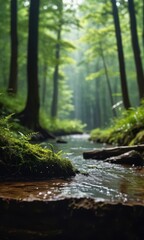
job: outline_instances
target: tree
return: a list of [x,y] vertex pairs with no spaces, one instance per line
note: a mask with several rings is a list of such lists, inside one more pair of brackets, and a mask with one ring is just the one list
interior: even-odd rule
[[[59,85],[60,73],[60,66],[62,57],[61,56],[61,50],[65,48],[65,51],[68,47],[72,48],[71,47],[73,48],[72,44],[69,43],[65,41],[64,40],[62,37],[62,31],[63,31],[65,26],[70,26],[68,25],[72,24],[76,25],[77,23],[76,19],[73,13],[73,10],[69,9],[70,6],[64,5],[63,0],[58,0],[54,2],[57,7],[57,22],[56,35],[55,54],[55,63],[53,77],[53,90],[52,97],[51,112],[51,116],[52,118],[56,118],[58,115],[58,111],[59,95],[59,91],[60,83]],[[71,8],[73,5],[73,3],[71,3]]]
[[[55,49],[55,59],[56,63],[53,76],[53,94],[52,98],[51,113],[51,117],[55,118],[57,116],[58,100],[58,88],[59,72],[59,67],[60,55],[61,43],[60,45],[61,35],[62,27],[62,23],[60,20],[57,32],[57,41]],[[62,10],[60,7],[60,12],[62,15],[61,10]]]
[[121,31],[119,19],[118,11],[116,3],[116,0],[111,0],[112,6],[113,17],[114,19],[115,31],[117,43],[118,56],[119,62],[120,73],[121,81],[121,85],[123,101],[124,106],[126,109],[130,108],[130,102],[128,94],[127,80],[126,77],[125,63],[123,49],[121,33]]
[[11,3],[11,50],[10,67],[9,79],[8,88],[8,93],[12,93],[16,94],[17,92],[17,81],[18,63],[18,42],[17,25],[17,0],[11,0],[10,5]]
[[[45,102],[45,104],[43,104],[43,108],[50,116],[62,118],[71,111],[70,104],[71,106],[71,93],[69,95],[69,100],[67,94],[67,99],[66,101],[65,93],[72,92],[67,87],[67,79],[65,74],[63,70],[65,65],[72,61],[68,54],[74,47],[69,38],[67,41],[68,35],[69,30],[70,32],[70,26],[75,20],[74,14],[68,3],[63,4],[63,0],[50,0],[48,1],[42,1],[40,8],[40,18],[39,29],[40,33],[39,40],[39,68],[40,84],[43,90],[42,89],[41,99],[42,103]],[[47,98],[43,97],[47,95]]]
[[0,49],[0,86],[3,88],[7,89],[8,87],[8,76],[10,68],[9,62],[10,58],[10,1],[4,1],[0,0],[0,7],[1,5],[0,12]]
[[142,41],[143,51],[144,53],[144,0],[141,2],[143,3],[142,6]]
[[47,78],[46,80],[47,74],[48,66],[46,62],[44,62],[43,73],[43,78],[42,93],[42,104],[44,108],[46,96],[46,82]]
[[29,23],[28,44],[28,50],[27,71],[27,85],[28,87],[27,100],[25,108],[21,114],[20,115],[23,125],[29,128],[34,130],[38,130],[40,126],[39,125],[39,110],[40,106],[39,99],[39,93],[38,72],[38,33],[39,13],[39,0],[35,0],[35,1],[31,0],[30,2],[29,19]]
[[137,25],[135,13],[134,1],[132,0],[128,0],[128,8],[130,17],[130,21],[131,37],[133,50],[135,63],[137,76],[137,80],[139,92],[139,95],[140,99],[144,98],[144,76],[142,64],[140,49],[138,39],[137,29]]
[[110,81],[108,73],[108,71],[106,63],[104,54],[101,42],[100,44],[100,51],[102,59],[105,72],[106,79],[108,87],[108,89],[110,97],[111,104],[112,110],[114,117],[116,117],[116,112],[114,108],[113,109],[114,104],[112,92]]

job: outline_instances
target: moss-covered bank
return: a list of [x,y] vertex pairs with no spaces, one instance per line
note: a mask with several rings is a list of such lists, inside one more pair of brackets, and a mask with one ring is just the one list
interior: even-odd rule
[[144,102],[142,102],[141,106],[137,108],[133,108],[128,110],[128,111],[123,112],[122,116],[118,118],[114,119],[114,120],[111,125],[111,126],[103,130],[99,129],[94,129],[91,133],[90,139],[93,141],[98,142],[104,142],[109,144],[124,145],[130,145],[143,144],[144,142]]
[[0,179],[6,178],[10,178],[21,179],[21,178],[40,179],[45,178],[45,179],[57,177],[69,177],[75,175],[76,170],[74,168],[70,160],[62,158],[62,157],[59,153],[55,154],[52,150],[43,148],[38,144],[31,144],[28,140],[31,135],[26,136],[19,132],[19,137],[13,133],[8,125],[8,118],[0,119]]

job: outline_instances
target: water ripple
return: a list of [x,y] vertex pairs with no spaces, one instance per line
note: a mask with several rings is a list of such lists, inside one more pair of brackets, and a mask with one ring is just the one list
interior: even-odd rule
[[[90,160],[84,160],[82,156],[83,151],[90,150],[96,147],[95,145],[87,141],[88,136],[86,134],[83,139],[81,135],[79,136],[74,136],[73,138],[65,137],[69,144],[58,144],[54,145],[55,151],[63,150],[64,156],[70,158],[73,163],[79,170],[82,174],[77,174],[74,178],[66,180],[58,179],[40,182],[10,182],[0,183],[0,196],[2,197],[29,200],[27,201],[38,200],[44,200],[61,199],[67,197],[90,197],[96,200],[107,201],[136,202],[140,202],[144,203],[144,168],[125,167],[118,165],[107,163],[102,162],[104,161]],[[43,145],[48,146],[48,142]],[[99,145],[97,147],[101,147]]]

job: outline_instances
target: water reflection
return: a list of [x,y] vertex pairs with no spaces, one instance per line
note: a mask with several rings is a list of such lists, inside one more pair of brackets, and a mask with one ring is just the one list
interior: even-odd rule
[[[83,160],[82,155],[83,151],[89,150],[99,146],[94,145],[94,144],[87,141],[87,135],[83,139],[81,135],[80,136],[66,137],[67,144],[54,144],[55,151],[63,150],[64,156],[70,158],[78,169],[85,174],[79,174],[75,177],[67,180],[59,179],[37,182],[10,182],[0,183],[0,197],[22,199],[30,201],[35,200],[50,200],[61,199],[67,197],[91,197],[98,201],[101,200],[105,201],[105,200],[109,201],[134,202],[132,201],[144,203],[144,168],[124,167],[120,165],[116,165],[100,161],[92,160]],[[44,143],[45,147],[47,147],[49,143]]]
[[55,180],[44,181],[36,182],[37,181],[31,182],[12,182],[0,183],[0,196],[2,197],[18,199],[29,200],[49,200],[57,198],[61,192],[63,187],[64,188],[67,184],[68,186],[69,181],[67,179],[67,181],[59,179],[55,179]]

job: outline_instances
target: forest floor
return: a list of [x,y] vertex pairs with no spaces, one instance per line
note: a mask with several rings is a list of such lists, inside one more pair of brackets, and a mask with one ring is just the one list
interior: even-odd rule
[[[40,112],[39,122],[41,127],[47,131],[51,136],[59,136],[73,134],[82,134],[86,125],[87,124],[83,124],[80,120],[62,119],[57,118],[55,119],[50,118],[42,108]],[[21,113],[24,108],[24,101],[20,97],[10,96],[2,92],[0,95],[0,116],[7,116],[13,114],[12,119],[13,124],[12,125],[12,130],[16,131],[20,131],[27,134],[27,133],[32,132],[20,124],[20,120],[17,116]]]

